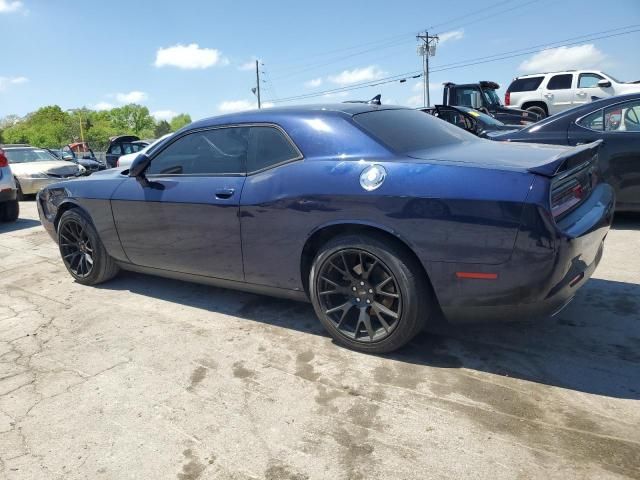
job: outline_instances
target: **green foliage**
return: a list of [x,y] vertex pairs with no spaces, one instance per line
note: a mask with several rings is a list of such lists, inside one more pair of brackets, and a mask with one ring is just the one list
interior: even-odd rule
[[172,131],[176,131],[191,123],[192,123],[192,121],[190,115],[186,114],[179,114],[172,119],[170,123],[171,129]]
[[159,138],[171,132],[172,132],[172,130],[171,126],[166,120],[162,120],[156,124],[154,131],[154,136],[155,138]]
[[85,108],[64,111],[57,105],[43,107],[21,118],[15,115],[10,115],[0,119],[0,143],[28,143],[37,147],[58,148],[66,144],[83,140],[88,142],[94,151],[101,151],[106,149],[109,137],[125,134],[133,134],[143,138],[157,138],[192,122],[189,114],[181,114],[173,118],[171,122],[163,121],[155,122],[147,107],[131,104],[105,111],[96,111]]

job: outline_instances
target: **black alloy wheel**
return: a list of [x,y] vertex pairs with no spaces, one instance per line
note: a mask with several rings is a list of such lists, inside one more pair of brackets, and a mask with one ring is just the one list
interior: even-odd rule
[[366,251],[355,249],[347,249],[336,252],[326,259],[320,270],[318,295],[324,315],[334,323],[337,330],[350,339],[362,342],[372,342],[379,341],[390,335],[397,325],[402,313],[402,300],[397,281],[388,267],[378,258]]
[[432,303],[431,290],[423,271],[405,248],[396,242],[374,234],[352,234],[336,237],[320,248],[311,267],[309,279],[310,295],[317,316],[336,342],[356,350],[371,353],[385,353],[398,349],[410,341],[425,325],[430,315]]
[[119,267],[115,260],[108,254],[90,217],[86,212],[78,208],[71,208],[62,214],[57,225],[57,231],[59,248],[64,264],[68,271],[78,283],[85,285],[95,285],[111,279],[119,272]]
[[80,222],[73,220],[66,220],[59,230],[60,248],[63,260],[68,270],[78,277],[83,278],[89,276],[94,266],[94,249],[90,238],[83,226]]

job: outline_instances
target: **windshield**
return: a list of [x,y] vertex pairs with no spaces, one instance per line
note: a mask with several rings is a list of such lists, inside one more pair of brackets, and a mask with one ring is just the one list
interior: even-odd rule
[[59,161],[59,159],[46,150],[40,149],[8,149],[4,151],[10,163],[26,163],[31,162],[54,161]]
[[476,141],[477,137],[456,126],[440,120],[428,114],[418,110],[400,109],[372,111],[355,115],[353,119],[359,125],[395,152],[404,154],[415,151],[468,141]]
[[470,115],[481,122],[489,125],[500,126],[505,125],[500,121],[491,116],[484,113],[478,111],[478,110],[466,107],[455,107],[460,110]]
[[495,91],[496,90],[490,89],[485,89],[483,91],[487,100],[487,103],[492,105],[496,105],[500,106],[501,102],[499,97]]

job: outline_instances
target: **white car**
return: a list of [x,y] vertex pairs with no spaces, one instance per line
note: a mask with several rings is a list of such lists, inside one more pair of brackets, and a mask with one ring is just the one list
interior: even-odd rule
[[151,148],[166,138],[174,134],[170,133],[164,135],[147,146],[141,150],[130,154],[123,155],[119,157],[116,163],[116,168],[128,168],[132,163],[137,156],[143,153],[145,153]]
[[509,86],[505,94],[505,106],[527,110],[536,113],[543,118],[582,104],[590,102],[595,99],[624,94],[640,92],[640,82],[621,82],[610,75],[596,70],[569,70],[566,71],[525,75],[515,78]]
[[23,200],[25,195],[35,194],[42,188],[48,184],[82,176],[87,172],[83,166],[72,162],[60,160],[47,150],[26,145],[13,146],[5,145],[3,151],[9,164],[16,183],[18,200]]

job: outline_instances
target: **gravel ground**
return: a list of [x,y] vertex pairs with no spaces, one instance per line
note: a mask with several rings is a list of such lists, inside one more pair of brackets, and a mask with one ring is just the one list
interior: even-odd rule
[[526,479],[640,478],[640,217],[618,218],[607,239],[603,260],[595,275],[558,317],[530,323],[466,327],[435,326],[399,353],[382,357],[355,353],[334,345],[321,329],[310,305],[128,273],[98,288],[77,285],[65,271],[57,249],[38,222],[34,202],[23,202],[20,221],[0,226],[0,477],[10,479],[366,479]]

